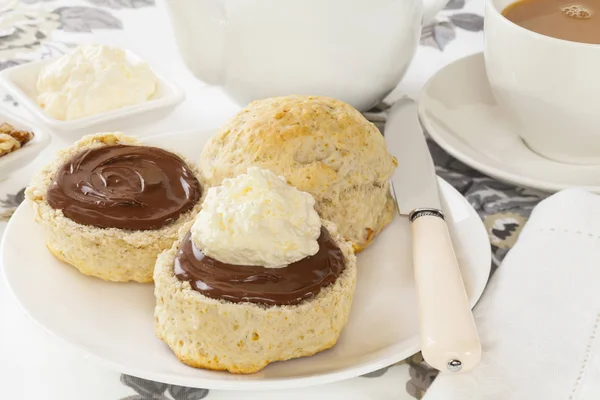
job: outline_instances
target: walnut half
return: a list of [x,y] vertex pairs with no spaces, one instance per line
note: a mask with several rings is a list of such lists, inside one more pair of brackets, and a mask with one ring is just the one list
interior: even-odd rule
[[0,126],[0,157],[10,153],[20,148],[32,139],[34,135],[33,132],[25,131],[21,130],[17,130],[11,125],[7,123],[2,123]]
[[0,133],[0,157],[7,154],[20,148],[21,146],[20,142],[16,139],[9,135],[4,133]]

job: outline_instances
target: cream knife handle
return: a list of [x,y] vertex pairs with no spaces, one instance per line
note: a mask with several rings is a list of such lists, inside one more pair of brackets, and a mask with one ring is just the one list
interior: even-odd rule
[[422,352],[424,360],[430,365],[438,370],[456,372],[470,370],[479,363],[481,356],[481,346],[471,310],[447,226],[442,212],[434,209],[417,209],[410,214],[412,237],[413,260],[418,301]]

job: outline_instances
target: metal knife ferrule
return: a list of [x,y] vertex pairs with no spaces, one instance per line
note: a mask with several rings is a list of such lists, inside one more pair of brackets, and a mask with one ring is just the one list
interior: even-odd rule
[[418,218],[424,216],[432,216],[440,218],[444,220],[445,220],[445,217],[442,211],[437,209],[431,208],[419,208],[415,209],[409,213],[409,218],[410,222],[412,222]]

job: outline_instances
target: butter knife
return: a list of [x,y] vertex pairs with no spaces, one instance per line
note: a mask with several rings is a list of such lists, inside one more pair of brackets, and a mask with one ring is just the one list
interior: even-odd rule
[[404,97],[389,110],[384,134],[387,148],[398,160],[398,166],[392,178],[392,189],[400,216],[408,216],[411,228],[413,264],[418,301],[422,356],[428,364],[441,371],[457,372],[470,370],[479,363],[481,356],[481,346],[470,306],[441,205],[435,168],[418,118],[416,102]]

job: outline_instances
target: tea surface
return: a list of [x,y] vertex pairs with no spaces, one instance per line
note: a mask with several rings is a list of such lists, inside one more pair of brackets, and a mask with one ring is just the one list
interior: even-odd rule
[[524,28],[544,35],[560,39],[583,43],[600,44],[600,0],[576,0],[571,2],[564,0],[520,0],[506,7],[502,13],[507,19]]

